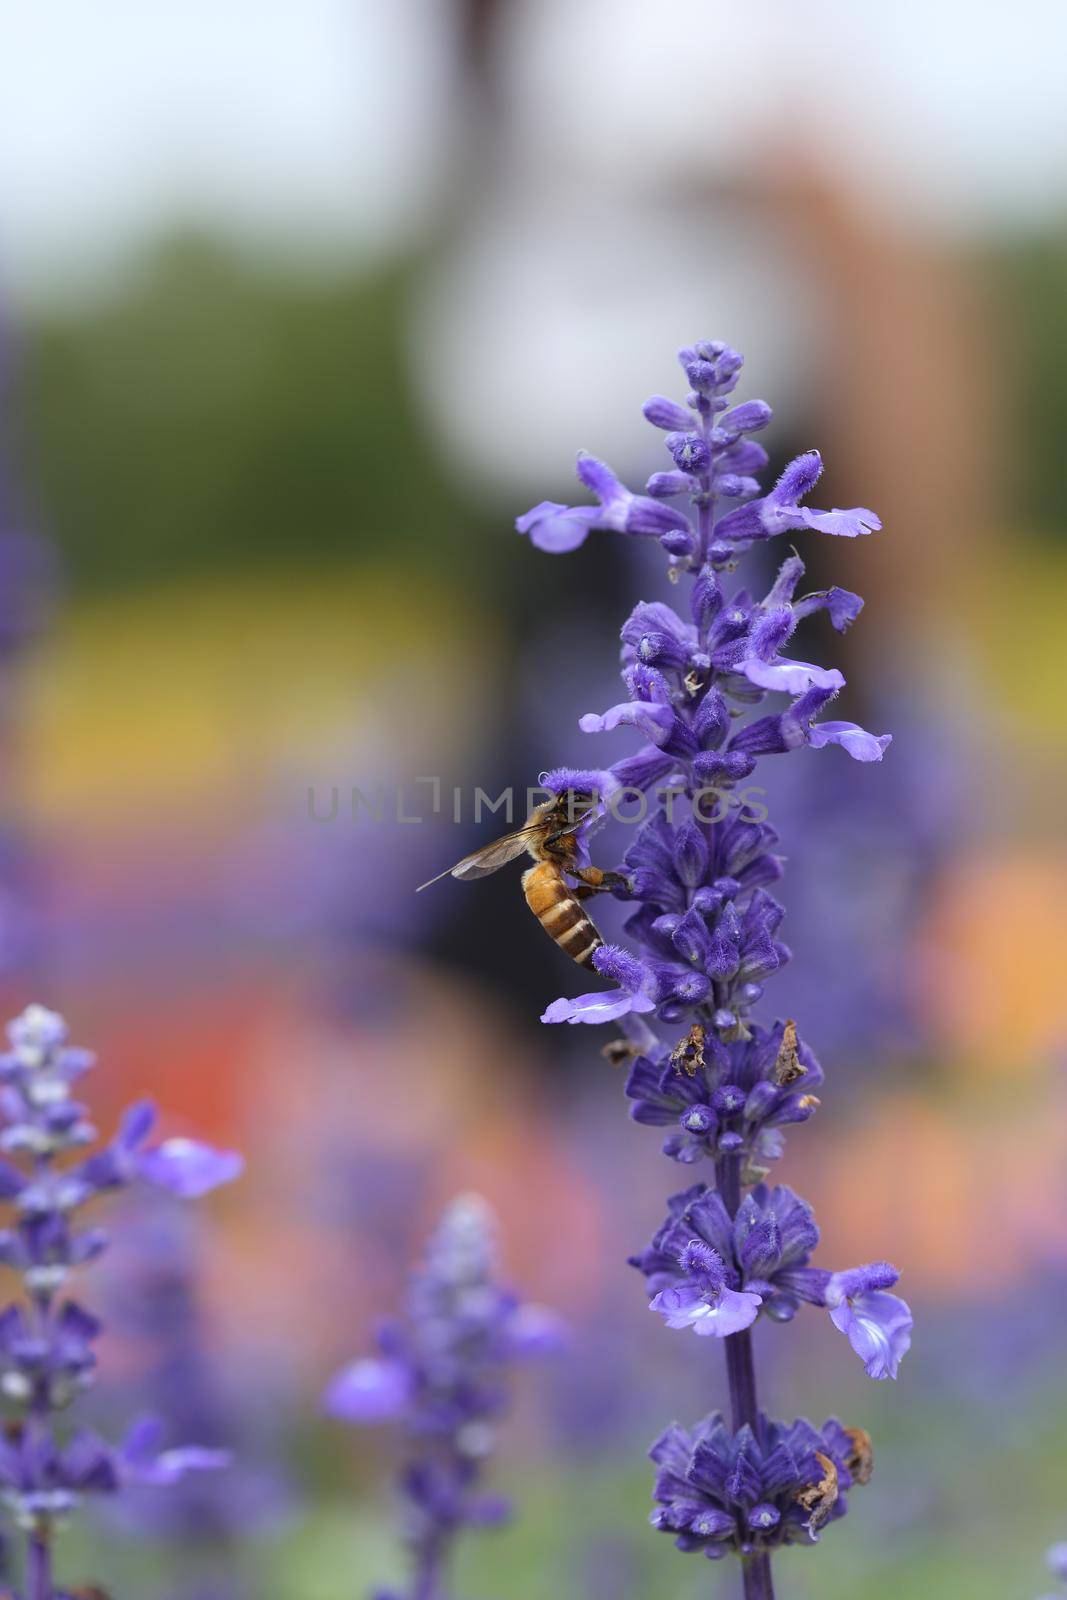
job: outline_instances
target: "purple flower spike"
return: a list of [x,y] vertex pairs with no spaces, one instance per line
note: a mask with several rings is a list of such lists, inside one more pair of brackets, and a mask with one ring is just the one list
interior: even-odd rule
[[913,1319],[909,1307],[902,1299],[884,1291],[899,1278],[896,1270],[884,1262],[835,1274],[830,1279],[825,1291],[825,1303],[835,1326],[848,1337],[853,1349],[863,1362],[868,1376],[878,1380],[896,1378],[901,1360],[910,1347]]
[[[873,1471],[868,1435],[837,1421],[778,1423],[759,1411],[751,1327],[758,1318],[782,1331],[808,1305],[826,1309],[875,1379],[895,1377],[911,1338],[912,1313],[893,1292],[897,1273],[884,1262],[835,1274],[815,1263],[819,1234],[812,1208],[789,1188],[764,1181],[784,1150],[786,1129],[808,1123],[819,1109],[823,1072],[792,1019],[758,1020],[768,982],[792,958],[775,889],[784,867],[758,771],[764,758],[835,745],[859,763],[879,763],[892,738],[847,721],[820,720],[847,686],[841,670],[821,657],[829,629],[844,633],[861,614],[862,598],[841,586],[804,592],[804,561],[787,550],[769,586],[732,578],[750,546],[801,530],[857,539],[881,527],[868,508],[817,510],[804,503],[822,476],[822,457],[813,449],[790,461],[769,492],[760,483],[770,457],[752,436],[772,420],[763,400],[733,400],[743,358],[723,341],[701,339],[678,352],[689,390],[678,400],[656,395],[643,408],[667,452],[635,496],[602,464],[583,457],[579,475],[600,501],[597,508],[538,507],[519,524],[548,548],[571,548],[594,526],[659,537],[672,587],[636,603],[621,630],[622,696],[604,714],[584,714],[579,726],[590,734],[634,729],[640,745],[609,768],[616,791],[635,791],[646,804],[622,845],[622,865],[590,874],[593,840],[612,836],[615,807],[608,803],[578,838],[572,869],[561,868],[579,898],[608,891],[626,907],[621,943],[596,947],[592,963],[612,987],[548,1005],[545,1023],[611,1023],[620,1035],[604,1052],[612,1062],[629,1062],[625,1090],[634,1122],[659,1129],[665,1156],[708,1177],[670,1198],[661,1228],[631,1263],[642,1273],[650,1306],[668,1327],[724,1340],[733,1428],[713,1413],[690,1434],[672,1426],[652,1449],[656,1474],[654,1524],[682,1549],[716,1561],[733,1553],[744,1562],[744,1593],[763,1598],[774,1592],[770,1555],[785,1544],[813,1546]],[[805,648],[793,636],[809,627],[823,636]]]
[[84,1106],[72,1090],[94,1064],[90,1053],[68,1046],[66,1025],[58,1014],[34,1004],[7,1028],[12,1050],[0,1056],[0,1144],[25,1167],[0,1162],[0,1199],[14,1204],[12,1224],[0,1232],[0,1259],[21,1278],[23,1298],[0,1311],[0,1359],[5,1397],[15,1412],[6,1438],[0,1442],[0,1498],[30,1542],[27,1567],[33,1574],[33,1600],[51,1600],[61,1594],[51,1571],[54,1526],[91,1493],[115,1493],[132,1484],[169,1488],[187,1474],[227,1467],[230,1453],[195,1445],[161,1448],[162,1427],[152,1419],[136,1424],[119,1450],[84,1430],[61,1429],[66,1444],[58,1444],[53,1419],[93,1383],[101,1323],[66,1294],[69,1273],[99,1257],[107,1247],[107,1234],[82,1222],[80,1208],[143,1177],[185,1197],[194,1197],[240,1174],[241,1158],[189,1139],[171,1139],[145,1150],[156,1121],[155,1105],[145,1100],[127,1108],[111,1141],[85,1157],[82,1152],[98,1138]]
[[181,1198],[198,1198],[222,1185],[236,1180],[244,1170],[244,1159],[238,1152],[221,1150],[190,1138],[174,1137],[143,1153],[138,1159],[138,1173],[143,1179]]
[[409,1550],[417,1578],[410,1593],[437,1600],[441,1571],[459,1532],[499,1525],[510,1513],[508,1502],[482,1492],[481,1479],[494,1438],[495,1424],[508,1405],[510,1365],[518,1356],[544,1354],[560,1347],[562,1324],[542,1308],[524,1305],[497,1281],[494,1221],[480,1197],[467,1195],[449,1205],[409,1286],[406,1317],[379,1330],[380,1357],[358,1360],[343,1368],[327,1387],[322,1406],[337,1419],[360,1425],[395,1421],[403,1432],[407,1461],[400,1480]]

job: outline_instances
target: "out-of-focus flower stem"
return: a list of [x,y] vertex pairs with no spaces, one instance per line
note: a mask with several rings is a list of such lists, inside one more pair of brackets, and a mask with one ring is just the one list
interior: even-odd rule
[[51,1547],[47,1539],[31,1534],[28,1542],[26,1576],[27,1600],[54,1600],[52,1581]]
[[412,1590],[412,1600],[446,1600],[446,1593],[443,1582],[443,1572],[442,1549],[436,1542],[424,1552],[419,1562]]
[[[26,1581],[26,1600],[54,1600],[52,1564],[51,1528],[45,1523],[27,1532],[25,1575]],[[47,1404],[37,1397],[23,1425],[30,1437],[47,1436],[50,1430],[50,1420]],[[50,1296],[37,1293],[31,1298],[42,1330],[47,1328]],[[39,1174],[46,1164],[38,1160],[33,1164]]]

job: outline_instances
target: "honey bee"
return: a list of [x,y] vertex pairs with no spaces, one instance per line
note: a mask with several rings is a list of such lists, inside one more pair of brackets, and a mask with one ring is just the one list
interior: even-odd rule
[[522,886],[527,905],[556,944],[577,963],[591,969],[593,953],[605,942],[580,902],[596,893],[618,887],[625,881],[619,874],[578,865],[578,830],[596,809],[593,795],[577,791],[565,791],[536,806],[523,827],[473,852],[445,872],[419,886],[417,893],[449,875],[462,881],[471,881],[491,875],[526,851],[536,863],[522,874]]

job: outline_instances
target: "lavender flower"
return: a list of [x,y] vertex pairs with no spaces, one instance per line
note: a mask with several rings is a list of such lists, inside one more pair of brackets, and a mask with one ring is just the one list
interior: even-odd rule
[[846,1490],[868,1481],[872,1462],[869,1439],[862,1430],[845,1428],[832,1418],[819,1430],[803,1419],[788,1425],[773,1422],[763,1415],[732,1433],[718,1413],[708,1416],[691,1434],[674,1424],[650,1450],[656,1469],[654,1526],[675,1536],[677,1547],[717,1560],[732,1550],[749,1561],[785,1543],[816,1543],[823,1524],[846,1515]]
[[384,1323],[378,1332],[378,1356],[355,1361],[337,1373],[324,1395],[325,1410],[344,1421],[365,1425],[398,1422],[404,1434],[407,1458],[399,1483],[405,1506],[404,1535],[412,1566],[409,1600],[444,1600],[446,1568],[452,1545],[461,1529],[496,1526],[510,1514],[509,1502],[481,1490],[482,1471],[494,1444],[495,1422],[508,1403],[507,1367],[517,1358],[553,1351],[560,1341],[560,1325],[550,1312],[520,1302],[497,1284],[493,1223],[487,1206],[475,1195],[453,1201],[431,1239],[422,1267],[411,1278],[406,1320]]
[[[630,1262],[645,1274],[653,1308],[673,1327],[692,1327],[695,1332],[725,1336],[753,1323],[762,1314],[778,1322],[790,1322],[803,1302],[828,1309],[833,1325],[846,1334],[871,1378],[894,1378],[910,1342],[911,1315],[903,1301],[886,1292],[898,1279],[896,1270],[884,1262],[833,1273],[810,1266],[810,1256],[820,1237],[811,1207],[787,1187],[759,1185],[747,1194],[732,1217],[718,1192],[699,1184],[669,1200],[669,1215],[647,1250]],[[744,1319],[719,1312],[744,1301]]]
[[[814,1543],[821,1526],[845,1513],[844,1490],[870,1477],[870,1443],[860,1430],[772,1422],[758,1408],[750,1326],[760,1318],[787,1323],[804,1302],[824,1308],[875,1379],[895,1377],[910,1340],[911,1313],[892,1290],[897,1271],[883,1261],[833,1274],[810,1263],[819,1236],[811,1208],[787,1188],[762,1182],[784,1147],[783,1129],[815,1114],[823,1071],[791,1021],[757,1021],[766,983],[791,960],[779,934],[784,912],[771,891],[783,870],[760,787],[750,781],[764,757],[835,745],[861,764],[880,762],[891,738],[825,715],[845,683],[842,673],[793,653],[799,626],[822,613],[837,632],[854,623],[863,601],[844,587],[802,593],[803,560],[791,550],[763,596],[726,582],[750,547],[786,533],[819,532],[852,539],[879,529],[878,517],[865,507],[821,511],[804,504],[823,470],[815,450],[794,459],[766,494],[758,481],[768,455],[753,437],[772,417],[762,400],[730,404],[744,363],[723,343],[702,341],[679,354],[690,387],[684,405],[657,395],[644,406],[646,419],[664,431],[671,463],[634,496],[599,462],[579,457],[579,476],[600,507],[537,506],[515,525],[543,550],[569,551],[598,528],[659,539],[672,581],[691,579],[687,606],[641,601],[622,628],[623,700],[579,719],[588,734],[632,726],[643,742],[607,771],[599,790],[636,799],[645,817],[609,887],[632,908],[621,944],[597,948],[592,964],[612,988],[553,1001],[542,1017],[548,1023],[619,1022],[624,1035],[611,1052],[631,1060],[626,1090],[634,1120],[667,1129],[664,1152],[683,1165],[707,1161],[714,1179],[675,1196],[650,1247],[633,1261],[645,1275],[652,1308],[669,1327],[724,1341],[733,1426],[714,1413],[691,1435],[673,1427],[652,1450],[658,1469],[654,1523],[687,1551],[740,1555],[746,1597],[765,1600],[773,1594],[769,1551],[785,1543]],[[584,849],[603,808],[578,829]]]
[[162,1426],[150,1416],[135,1424],[117,1449],[86,1429],[59,1433],[55,1417],[93,1383],[99,1321],[64,1293],[71,1272],[98,1257],[107,1246],[106,1234],[79,1221],[80,1209],[100,1196],[141,1180],[181,1196],[198,1196],[239,1175],[241,1157],[183,1138],[148,1144],[156,1114],[147,1102],[130,1108],[113,1138],[91,1155],[80,1154],[98,1138],[86,1105],[72,1097],[72,1088],[94,1064],[89,1052],[69,1047],[64,1019],[41,1006],[33,1004],[7,1027],[11,1049],[0,1055],[0,1149],[15,1160],[0,1159],[0,1198],[14,1208],[13,1223],[0,1233],[0,1259],[21,1276],[25,1300],[10,1304],[0,1315],[0,1389],[18,1414],[0,1442],[0,1497],[25,1539],[25,1580],[15,1600],[60,1600],[51,1577],[54,1528],[89,1493],[113,1493],[131,1483],[168,1487],[188,1472],[225,1466],[226,1452],[194,1446],[164,1448]]

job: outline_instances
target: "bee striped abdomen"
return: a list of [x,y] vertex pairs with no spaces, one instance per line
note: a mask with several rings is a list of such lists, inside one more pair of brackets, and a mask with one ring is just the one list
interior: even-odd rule
[[544,929],[566,954],[581,965],[591,968],[593,953],[603,942],[593,923],[566,883],[560,868],[554,861],[542,861],[523,874],[522,884],[527,904]]

